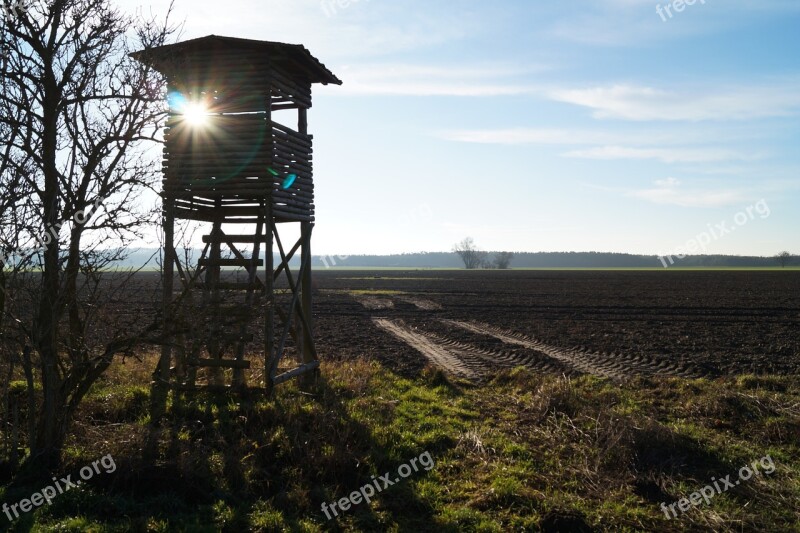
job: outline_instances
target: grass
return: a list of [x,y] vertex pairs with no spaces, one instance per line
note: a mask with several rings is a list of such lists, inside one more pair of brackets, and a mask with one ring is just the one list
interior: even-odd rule
[[[12,525],[14,531],[487,531],[591,531],[688,531],[697,529],[787,531],[800,530],[800,378],[748,376],[715,380],[637,379],[621,385],[590,377],[571,379],[533,374],[520,368],[503,374],[484,387],[454,381],[431,367],[414,379],[399,377],[373,361],[324,362],[320,383],[310,391],[300,391],[293,382],[282,386],[272,400],[201,397],[172,404],[170,426],[158,436],[158,459],[144,460],[141,453],[149,437],[146,388],[141,386],[152,367],[134,362],[115,366],[109,379],[97,385],[83,406],[65,454],[64,476],[110,452],[119,466],[114,474],[98,476],[87,486],[67,493]],[[755,477],[676,518],[668,521],[658,505],[675,501],[767,454],[774,460],[774,474]],[[427,451],[436,464],[380,492],[370,506],[363,502],[329,522],[320,509],[372,482],[373,476],[391,473]],[[0,502],[16,502],[49,483],[44,480],[35,485],[0,489]]]

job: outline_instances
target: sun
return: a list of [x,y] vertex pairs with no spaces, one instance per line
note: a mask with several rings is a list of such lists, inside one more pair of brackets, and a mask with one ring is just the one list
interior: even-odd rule
[[168,95],[168,100],[171,112],[181,116],[183,120],[191,126],[203,126],[207,124],[211,115],[209,108],[203,100],[191,100],[179,92],[173,92]]
[[193,126],[202,126],[208,123],[209,113],[207,107],[201,103],[197,102],[188,102],[183,108],[182,113],[184,120]]

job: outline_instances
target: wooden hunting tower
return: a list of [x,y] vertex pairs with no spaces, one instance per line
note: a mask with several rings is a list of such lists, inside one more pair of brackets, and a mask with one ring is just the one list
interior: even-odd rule
[[[153,385],[180,390],[225,390],[246,388],[247,352],[264,350],[264,386],[269,390],[285,380],[316,370],[319,365],[312,336],[311,259],[311,236],[314,223],[314,190],[312,172],[312,137],[307,132],[307,112],[312,104],[311,87],[313,83],[341,84],[340,80],[301,45],[210,36],[134,53],[133,57],[163,74],[168,82],[169,116],[165,131],[163,198],[164,252],[164,330],[167,336]],[[175,224],[178,219],[202,222],[208,229],[201,258],[187,270],[179,262],[175,244]],[[285,248],[278,233],[279,224],[298,223],[300,239],[289,249]],[[297,110],[297,129],[273,121],[274,112]],[[293,347],[298,363],[281,370],[282,356]],[[296,277],[289,268],[289,263],[299,249],[302,257]],[[289,290],[274,288],[284,274]],[[281,256],[276,268],[273,253],[275,246]],[[182,287],[174,287],[176,270]]]

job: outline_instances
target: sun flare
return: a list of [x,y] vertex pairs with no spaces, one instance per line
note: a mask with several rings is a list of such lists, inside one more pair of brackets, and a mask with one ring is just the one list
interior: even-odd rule
[[182,112],[185,121],[194,126],[200,126],[205,125],[208,121],[209,114],[206,106],[201,103],[195,102],[190,102],[185,105]]

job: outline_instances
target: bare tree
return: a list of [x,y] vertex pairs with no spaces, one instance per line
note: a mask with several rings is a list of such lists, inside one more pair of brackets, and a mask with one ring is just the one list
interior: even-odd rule
[[464,263],[466,269],[471,269],[480,268],[485,262],[487,253],[479,250],[475,247],[474,240],[470,237],[466,237],[463,241],[454,245],[453,251],[459,255]]
[[[155,220],[154,212],[136,203],[139,196],[156,184],[159,176],[158,151],[145,151],[157,141],[159,123],[165,115],[162,80],[158,74],[127,56],[131,51],[164,45],[174,30],[165,23],[126,16],[112,7],[107,0],[58,0],[36,3],[13,16],[6,15],[0,27],[5,48],[0,96],[0,132],[2,140],[2,222],[11,221],[13,229],[1,248],[14,250],[17,259],[33,261],[41,270],[24,277],[30,290],[28,311],[14,317],[22,352],[32,350],[43,397],[36,415],[36,435],[30,435],[31,458],[43,466],[57,462],[74,412],[90,388],[109,366],[116,355],[132,347],[139,337],[130,333],[132,322],[115,322],[97,313],[103,267],[122,258],[128,244],[142,236],[142,229]],[[34,241],[41,241],[38,248],[28,246]]]
[[775,256],[776,261],[779,263],[782,268],[784,268],[791,263],[793,259],[793,255],[787,251],[783,251]]
[[514,257],[514,253],[510,252],[499,252],[495,254],[494,266],[498,269],[509,269],[511,261]]

